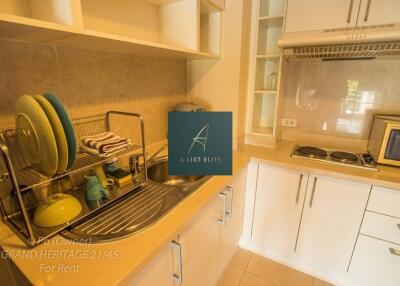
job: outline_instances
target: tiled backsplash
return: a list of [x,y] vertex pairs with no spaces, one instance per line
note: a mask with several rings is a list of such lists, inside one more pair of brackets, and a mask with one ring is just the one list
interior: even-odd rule
[[292,62],[288,63],[285,81],[281,118],[298,119],[298,124],[295,129],[283,128],[283,136],[288,133],[323,135],[342,137],[364,140],[368,139],[371,120],[374,113],[395,113],[400,114],[400,60],[370,60],[364,61],[306,62]]
[[59,96],[66,105],[72,117],[80,117],[110,110],[120,110],[141,113],[144,117],[145,122],[147,143],[151,143],[167,138],[167,113],[176,103],[186,99],[186,62],[179,60],[148,58],[126,55],[47,45],[0,40],[0,129],[14,124],[14,111],[17,98],[23,94],[39,94],[49,91]]

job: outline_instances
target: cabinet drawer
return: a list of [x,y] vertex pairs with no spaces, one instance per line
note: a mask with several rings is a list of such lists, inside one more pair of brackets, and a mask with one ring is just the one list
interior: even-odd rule
[[365,215],[360,232],[360,233],[374,237],[394,243],[400,244],[400,219],[366,211]]
[[369,285],[378,286],[396,286],[400,285],[400,276],[399,272],[400,266],[400,256],[393,254],[389,251],[390,247],[399,251],[400,249],[400,245],[390,243],[380,240],[368,237],[363,235],[359,235],[353,258],[350,266],[349,273],[350,285],[359,285],[365,286]]
[[400,191],[379,187],[374,186],[372,190],[368,205],[367,210],[376,212],[396,217],[400,218]]

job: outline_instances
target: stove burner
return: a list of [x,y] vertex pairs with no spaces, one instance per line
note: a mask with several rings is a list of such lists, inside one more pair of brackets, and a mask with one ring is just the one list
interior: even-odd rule
[[355,163],[359,160],[357,156],[351,153],[345,152],[335,151],[331,153],[330,156],[333,160],[345,163]]
[[300,154],[305,155],[312,158],[317,157],[325,157],[327,156],[327,152],[326,151],[316,147],[308,146],[300,146],[297,150],[297,152],[302,153]]

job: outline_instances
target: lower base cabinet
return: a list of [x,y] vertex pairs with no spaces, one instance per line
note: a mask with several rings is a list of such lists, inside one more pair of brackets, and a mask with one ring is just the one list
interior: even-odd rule
[[360,235],[358,239],[350,267],[349,272],[349,277],[350,277],[348,285],[361,286],[400,286],[400,245],[362,235]]
[[247,170],[245,169],[232,179],[228,186],[217,195],[197,216],[192,224],[178,235],[176,239],[167,246],[164,249],[141,273],[132,280],[127,283],[128,285],[143,286],[172,286],[176,285],[193,286],[209,286],[216,285],[225,268],[233,256],[237,249],[243,226],[243,217]]
[[247,194],[253,198],[246,198],[246,201],[254,201],[254,205],[246,204],[246,220],[252,221],[252,225],[243,236],[247,239],[243,241],[245,247],[264,256],[338,285],[346,285],[347,271],[357,239],[358,234],[371,189],[371,185],[321,176],[270,166],[266,164],[259,164],[258,168],[257,182],[253,188],[247,190]]

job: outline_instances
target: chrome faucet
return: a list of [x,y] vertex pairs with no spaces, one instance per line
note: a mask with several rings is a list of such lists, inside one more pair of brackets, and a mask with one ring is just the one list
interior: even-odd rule
[[168,147],[168,143],[167,143],[163,145],[160,148],[150,156],[148,160],[147,158],[147,163],[149,163],[153,160],[154,160],[156,156],[166,149]]

